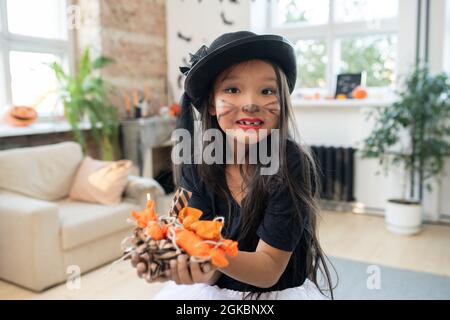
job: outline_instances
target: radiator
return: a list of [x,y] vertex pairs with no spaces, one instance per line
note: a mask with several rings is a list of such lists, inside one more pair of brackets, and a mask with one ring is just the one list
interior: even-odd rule
[[321,185],[321,198],[327,200],[350,202],[355,200],[354,195],[354,160],[355,148],[334,147],[316,146],[311,146],[311,150],[318,166]]

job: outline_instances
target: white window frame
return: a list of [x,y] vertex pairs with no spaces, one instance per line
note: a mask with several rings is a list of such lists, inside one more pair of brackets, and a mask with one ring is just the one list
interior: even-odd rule
[[[396,34],[398,38],[398,16],[391,18],[377,19],[377,28],[370,28],[367,21],[343,22],[336,22],[334,16],[336,0],[329,0],[329,15],[327,24],[314,25],[296,24],[278,25],[276,19],[277,5],[277,1],[271,0],[267,7],[266,18],[267,33],[279,34],[287,38],[294,43],[300,40],[326,39],[328,62],[326,68],[326,79],[327,85],[325,90],[318,88],[297,88],[293,95],[297,97],[300,92],[305,93],[321,92],[323,94],[330,96],[334,95],[339,62],[339,48],[337,39],[342,38],[356,36],[365,36],[389,34]],[[384,94],[391,94],[393,90],[388,87],[368,87],[369,93]],[[397,74],[398,62],[398,53],[395,68]]]
[[[67,29],[67,35],[66,39],[53,39],[21,35],[12,33],[8,31],[7,0],[0,0],[0,92],[0,115],[3,119],[4,114],[12,104],[11,76],[9,52],[16,51],[38,53],[46,53],[53,54],[60,58],[62,63],[70,70],[73,70],[74,64],[74,34],[72,30]],[[45,121],[52,120],[56,116],[58,119],[60,115],[53,115],[46,113],[39,113],[39,121]],[[61,12],[65,13],[67,5],[71,4],[71,0],[60,0]],[[64,13],[60,18],[61,19],[67,19]],[[63,21],[60,25],[64,26],[66,25]]]

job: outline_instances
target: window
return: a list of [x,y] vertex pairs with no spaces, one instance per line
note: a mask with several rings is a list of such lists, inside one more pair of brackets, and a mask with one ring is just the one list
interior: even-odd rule
[[319,38],[315,40],[300,40],[295,43],[296,54],[298,57],[298,73],[302,75],[298,80],[299,82],[298,86],[302,88],[326,88],[326,69],[328,57],[327,52],[327,42],[323,39]]
[[0,91],[4,92],[0,99],[0,114],[4,113],[10,105],[29,105],[36,106],[40,118],[55,117],[61,116],[63,112],[62,106],[58,104],[56,94],[57,82],[53,72],[47,64],[56,61],[62,63],[69,69],[70,48],[66,23],[66,0],[0,0],[0,71]]
[[298,76],[296,93],[309,95],[315,93],[332,96],[335,90],[335,80],[338,73],[353,73],[364,72],[366,80],[365,84],[371,92],[384,92],[389,91],[395,86],[396,68],[397,32],[398,0],[272,0],[268,14],[270,25],[268,32],[280,34],[291,40],[295,46],[298,60]]

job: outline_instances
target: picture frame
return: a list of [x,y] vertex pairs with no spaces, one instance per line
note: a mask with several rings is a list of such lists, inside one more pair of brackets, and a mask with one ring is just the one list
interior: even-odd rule
[[344,94],[347,98],[352,99],[352,92],[357,86],[364,85],[366,76],[364,71],[359,73],[343,73],[337,75],[336,83],[336,87],[335,98],[339,95]]

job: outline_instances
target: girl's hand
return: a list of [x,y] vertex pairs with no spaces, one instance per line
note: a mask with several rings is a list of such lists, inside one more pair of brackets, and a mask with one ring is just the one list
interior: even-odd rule
[[170,278],[178,284],[210,283],[210,282],[215,274],[217,268],[212,266],[210,263],[205,263],[202,269],[199,263],[194,262],[188,263],[186,255],[180,255],[177,260],[172,260],[170,263]]
[[147,266],[143,258],[142,258],[137,254],[133,254],[131,258],[131,263],[134,268],[136,268],[138,277],[140,278],[144,278],[148,283],[157,282],[164,282],[170,280],[170,270],[167,270],[164,275],[154,279],[152,279],[148,277]]

